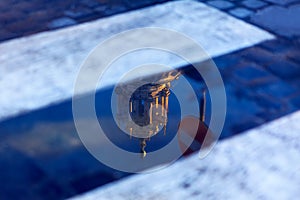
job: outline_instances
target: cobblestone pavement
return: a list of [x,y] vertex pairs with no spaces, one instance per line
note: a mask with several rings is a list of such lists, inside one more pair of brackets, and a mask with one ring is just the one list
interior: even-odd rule
[[[264,123],[300,109],[300,24],[298,18],[300,10],[300,0],[251,0],[237,1],[210,0],[206,1],[200,1],[223,11],[231,15],[275,34],[278,38],[249,48],[240,50],[214,59],[224,79],[228,97],[228,114],[222,138],[224,138]],[[34,152],[28,152],[29,156],[22,153],[22,146],[29,147],[24,144],[21,136],[13,136],[15,122],[6,121],[1,123],[0,127],[10,131],[12,135],[1,135],[1,139],[12,138],[20,138],[9,144],[0,145],[0,181],[6,184],[0,188],[0,197],[10,197],[16,199],[32,198],[57,199],[68,197],[120,178],[126,175],[118,172],[113,172],[101,165],[83,148],[71,149],[66,150],[62,147],[66,144],[61,145],[61,151],[53,152],[45,159]],[[125,1],[91,0],[54,0],[50,1],[40,0],[23,1],[19,0],[0,1],[0,41],[6,40],[43,31],[65,27],[126,11],[164,2],[164,0]],[[29,115],[15,119],[26,130],[30,130],[33,125],[29,123],[33,115]],[[51,142],[57,147],[60,141],[52,138]],[[72,126],[63,127],[74,133]],[[34,113],[35,117],[40,115],[41,110]],[[44,122],[49,123],[46,119],[39,119]],[[66,113],[60,113],[63,119]],[[44,129],[47,136],[47,125]],[[55,160],[50,158],[55,155]]]
[[[231,15],[270,32],[278,37],[274,40],[265,42],[258,45],[214,59],[223,76],[229,93],[228,98],[229,104],[227,120],[225,131],[229,130],[228,134],[235,133],[248,129],[292,112],[300,108],[300,45],[300,22],[297,20],[300,9],[300,0],[255,0],[233,1],[213,0],[201,1],[200,2],[206,3]],[[224,133],[224,136],[228,133]]]
[[[39,32],[49,30],[65,27],[92,20],[152,5],[165,2],[171,0],[144,0],[140,1],[126,0],[64,0],[66,1],[53,0],[49,1],[45,0],[31,0],[27,1],[15,0],[9,0],[0,3],[0,27],[0,41],[2,41],[28,35]],[[246,0],[242,1],[228,0],[198,0],[223,11],[231,15],[261,27],[278,35],[290,38],[300,36],[300,26],[297,19],[297,15],[300,9],[300,0]]]
[[165,2],[168,0],[144,0],[140,1],[126,0],[63,0],[65,1],[57,0],[29,0],[27,1],[17,0],[0,1],[0,41],[4,41],[10,39],[33,34],[38,32],[56,29],[77,24],[127,11],[136,9],[159,3]]

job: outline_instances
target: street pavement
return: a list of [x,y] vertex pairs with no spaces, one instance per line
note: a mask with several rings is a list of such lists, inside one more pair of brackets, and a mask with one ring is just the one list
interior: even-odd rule
[[[221,138],[226,138],[255,127],[293,112],[300,109],[300,25],[298,18],[300,7],[300,0],[263,0],[227,1],[217,0],[201,1],[230,15],[261,28],[275,35],[275,39],[258,44],[248,48],[239,50],[214,58],[216,64],[220,70],[225,83],[228,101],[228,111],[224,131]],[[39,137],[37,131],[32,129],[33,125],[29,123],[33,119],[37,120],[40,113],[46,112],[51,116],[48,108],[14,119],[1,122],[1,133],[8,132],[12,135],[1,135],[1,137],[10,140],[9,144],[1,144],[0,153],[0,166],[1,172],[0,181],[6,183],[0,190],[0,198],[11,197],[17,199],[31,198],[58,199],[73,196],[127,175],[115,171],[113,173],[93,159],[84,148],[78,148],[78,139],[74,135],[68,136],[60,141],[56,138],[48,138],[51,127],[51,120],[41,125],[45,133],[43,139],[54,146],[57,151],[47,152],[50,156],[64,152],[64,156],[56,158],[50,162],[44,157],[39,157],[38,151],[24,153],[24,149],[29,149],[35,144],[21,142],[28,136],[21,133],[14,134],[16,120],[19,125],[24,127],[24,134],[29,131],[32,139]],[[4,42],[12,39],[37,33],[66,27],[124,12],[164,2],[151,0],[139,1],[75,0],[58,1],[34,0],[28,1],[11,0],[0,2],[0,41]],[[59,130],[75,133],[73,126],[65,122]],[[64,104],[57,105],[56,112]],[[65,113],[60,113],[63,119]],[[82,158],[79,163],[77,158]]]
[[300,157],[299,144],[298,146],[299,134],[294,130],[299,130],[300,111],[273,121],[260,127],[245,132],[235,137],[219,142],[213,150],[207,157],[200,159],[198,154],[194,154],[187,158],[179,161],[168,167],[153,173],[138,174],[90,191],[81,195],[78,195],[71,199],[77,200],[110,199],[122,200],[123,199],[142,199],[146,200],[159,199],[187,199],[191,200],[208,199],[231,199],[236,200],[260,199],[264,200],[271,199],[292,199],[300,194],[299,187],[300,177],[298,161]]

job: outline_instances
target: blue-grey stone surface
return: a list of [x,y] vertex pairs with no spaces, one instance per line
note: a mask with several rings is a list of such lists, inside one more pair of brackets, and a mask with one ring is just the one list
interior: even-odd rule
[[254,12],[248,9],[239,7],[237,8],[235,8],[229,11],[229,13],[236,17],[240,18],[244,18],[249,16],[253,14]]
[[[73,88],[80,66],[86,58],[89,53],[101,42],[116,34],[133,28],[150,27],[156,27],[172,29],[188,36],[199,43],[205,50],[209,54],[204,57],[198,55],[194,55],[192,51],[187,51],[194,56],[196,62],[206,59],[208,55],[212,57],[222,55],[243,48],[251,46],[262,41],[275,38],[271,34],[210,7],[199,2],[191,1],[175,1],[135,11],[106,18],[56,31],[42,33],[0,44],[0,93],[4,96],[10,97],[0,99],[0,119],[11,116],[67,99],[72,97],[73,93]],[[106,82],[102,82],[101,88],[115,83],[121,75],[136,66],[137,62],[142,63],[149,62],[149,55],[136,57],[127,57],[123,60],[111,70],[110,79],[106,79]],[[161,57],[151,56],[152,63],[167,63],[167,66],[182,66],[182,60],[174,59],[167,54],[163,56],[160,52]],[[135,42],[144,41],[145,35],[136,35]],[[119,44],[126,45],[129,41],[123,41]],[[178,46],[177,42],[173,42],[169,45]],[[183,48],[186,44],[180,44],[183,49],[189,49],[189,47]],[[150,75],[146,70],[144,75]],[[162,43],[166,41],[161,37]],[[17,93],[14,91],[21,91]]]
[[153,173],[136,175],[94,190],[82,195],[73,198],[74,200],[103,199],[135,199],[188,199],[192,200],[207,199],[260,199],[264,200],[273,199],[293,199],[300,196],[300,167],[299,163],[300,157],[300,149],[299,142],[300,138],[298,131],[300,128],[300,111],[287,116],[235,137],[218,143],[209,155],[202,160],[195,154],[172,165],[162,170]]
[[282,5],[286,5],[297,1],[299,0],[265,0],[267,1],[275,4]]
[[221,9],[226,9],[230,8],[234,6],[235,5],[230,2],[231,1],[218,0],[214,0],[212,1],[208,1],[208,4],[214,7]]
[[255,9],[260,8],[264,6],[268,5],[266,2],[258,0],[245,0],[247,1],[243,1],[242,4],[249,8],[251,8]]
[[280,60],[277,62],[273,63],[266,66],[269,70],[278,76],[284,79],[290,80],[293,79],[298,79],[300,76],[300,65],[295,63],[284,60]]
[[300,4],[296,4],[286,8],[277,6],[271,6],[258,12],[254,15],[251,17],[251,21],[259,26],[271,31],[279,35],[289,37],[300,36],[300,27],[299,18],[300,8]]
[[59,28],[68,26],[73,25],[77,24],[76,23],[76,21],[70,18],[66,17],[61,17],[63,18],[56,19],[49,23],[48,26],[50,28]]

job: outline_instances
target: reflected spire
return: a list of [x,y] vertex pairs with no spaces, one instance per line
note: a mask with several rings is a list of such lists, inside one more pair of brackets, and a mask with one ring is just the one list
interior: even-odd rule
[[[149,83],[141,85],[139,81],[121,85],[117,87],[115,91],[118,96],[118,102],[117,123],[123,127],[123,130],[128,130],[130,137],[140,138],[141,153],[142,153],[144,158],[146,155],[145,146],[146,148],[146,138],[150,138],[155,135],[161,130],[163,129],[163,134],[166,135],[166,130],[168,110],[168,104],[170,92],[170,82],[176,79],[181,73],[177,71],[172,71],[160,75],[156,75],[156,77],[149,78],[149,81],[144,81]],[[133,90],[129,89],[133,88]]]
[[146,155],[147,154],[145,150],[146,144],[146,139],[140,139],[140,143],[141,151],[140,150],[141,154],[141,156],[143,159]]

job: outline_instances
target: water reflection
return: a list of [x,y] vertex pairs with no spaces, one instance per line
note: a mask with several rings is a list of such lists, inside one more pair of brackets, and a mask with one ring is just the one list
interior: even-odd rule
[[[155,76],[157,77],[150,80],[155,80],[157,81],[146,84],[141,85],[141,82],[137,81],[121,85],[116,87],[115,93],[117,94],[117,121],[118,125],[122,127],[125,131],[129,132],[130,137],[134,136],[135,137],[140,139],[141,151],[143,157],[145,157],[146,153],[145,149],[146,145],[146,139],[150,140],[151,137],[155,135],[161,130],[163,129],[163,134],[166,135],[166,130],[168,119],[168,113],[169,101],[171,82],[178,78],[180,76],[180,72],[176,71],[172,71],[170,72]],[[130,91],[134,91],[131,95]]]
[[[140,85],[140,82],[134,82],[121,85],[115,88],[111,87],[97,91],[95,99],[97,104],[95,108],[100,123],[109,139],[120,148],[132,152],[140,152],[140,142],[145,148],[144,140],[148,144],[146,148],[147,152],[154,152],[164,147],[175,137],[178,142],[178,149],[186,155],[199,149],[207,132],[207,127],[200,116],[193,115],[181,118],[180,105],[172,90],[177,87],[186,98],[185,103],[188,105],[203,100],[202,92],[205,87],[200,81],[188,77],[185,71],[177,72],[156,75],[147,79],[150,83]],[[2,166],[1,177],[7,174],[14,174],[2,179],[4,183],[13,179],[13,185],[7,187],[24,187],[24,191],[33,188],[29,179],[23,178],[27,174],[35,174],[35,168],[31,167],[32,163],[44,172],[46,176],[55,177],[54,183],[45,184],[45,188],[50,190],[53,184],[60,188],[60,184],[65,185],[72,183],[73,187],[80,188],[77,192],[82,192],[82,184],[84,183],[87,190],[119,178],[128,174],[120,172],[105,166],[92,157],[79,140],[73,121],[71,99],[66,101],[53,105],[4,121],[0,122],[0,154]],[[180,81],[183,76],[187,78],[197,95],[197,98],[193,98]],[[117,113],[115,122],[110,104],[112,95],[115,91]],[[124,87],[136,88],[127,95],[127,101],[118,100],[124,96]],[[168,152],[168,155],[161,155],[162,164],[167,159],[172,158],[172,152]],[[86,176],[95,177],[92,184],[82,180]],[[209,120],[210,103],[208,96],[206,116]],[[125,123],[122,113],[127,117],[135,123]],[[100,149],[107,149],[106,143],[99,141]],[[194,142],[188,148],[186,144],[191,138],[195,138]],[[57,197],[65,197],[71,195],[66,191],[64,194],[57,194]],[[88,116],[83,120],[89,127],[90,121]],[[29,172],[24,173],[20,168],[28,167]],[[139,162],[146,162],[149,155],[144,159],[138,158]],[[191,128],[199,126],[196,134]],[[138,130],[149,129],[145,133]],[[126,133],[121,129],[127,129]]]
[[[154,144],[155,148],[154,149],[150,147],[150,151],[154,151],[159,149],[170,142],[177,133],[177,138],[179,146],[183,154],[187,154],[199,150],[207,134],[212,136],[205,142],[212,142],[213,139],[212,134],[205,123],[206,107],[206,92],[205,87],[201,86],[197,91],[199,98],[191,101],[198,101],[200,109],[200,116],[191,115],[181,119],[180,106],[176,98],[172,93],[171,87],[179,83],[182,72],[174,70],[169,72],[145,78],[141,81],[137,80],[129,83],[117,85],[114,91],[116,100],[116,122],[118,127],[123,131],[122,134],[126,133],[132,138],[140,140],[140,150],[142,157],[146,157],[146,141],[161,132],[159,136],[161,145]],[[188,137],[193,140],[195,140],[190,147],[186,145]],[[169,105],[171,105],[171,117],[169,112],[170,110]],[[182,92],[187,91],[183,87]],[[162,139],[161,135],[167,138]],[[195,126],[200,128],[195,130]],[[149,82],[146,84],[142,84],[145,82]],[[190,102],[183,102],[188,104]],[[117,142],[114,143],[118,146]],[[191,129],[188,127],[194,127]]]

